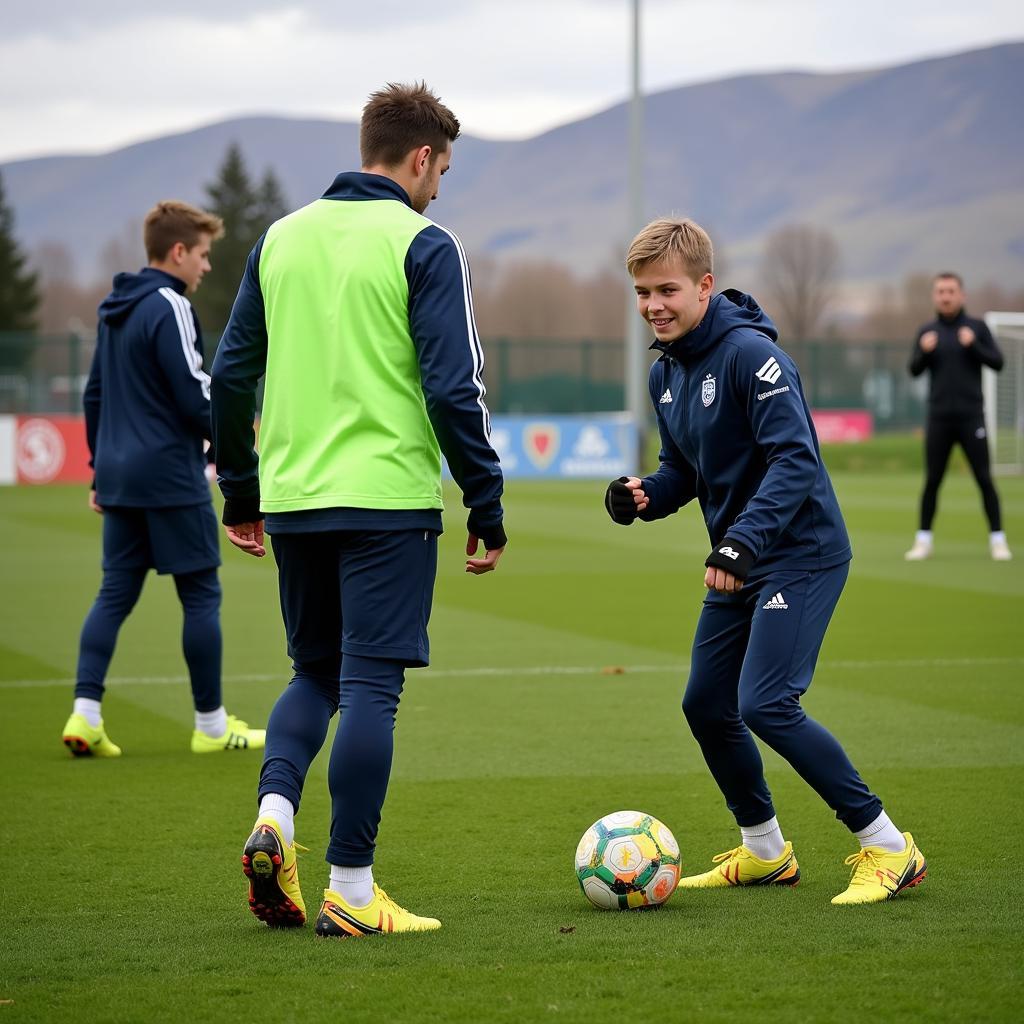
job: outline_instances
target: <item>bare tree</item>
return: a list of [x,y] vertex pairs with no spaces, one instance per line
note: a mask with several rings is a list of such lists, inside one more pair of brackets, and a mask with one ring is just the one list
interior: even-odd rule
[[45,333],[63,333],[69,330],[69,325],[80,323],[88,328],[95,325],[97,304],[109,288],[109,281],[86,286],[79,285],[75,279],[73,257],[64,242],[44,241],[37,246],[33,255],[33,263],[39,275],[40,283],[39,330]]
[[[861,321],[853,330],[854,337],[872,340],[898,340],[902,342],[913,338],[918,328],[933,318],[932,292],[933,274],[916,271],[908,275],[897,285],[888,285],[880,287]],[[978,317],[990,310],[1024,310],[1024,287],[1008,288],[988,282],[966,289],[967,308]]]
[[96,271],[96,283],[109,286],[112,278],[116,273],[124,271],[136,272],[146,261],[143,240],[142,223],[137,219],[126,221],[119,233],[109,238],[100,251]]
[[475,304],[479,328],[484,336],[557,341],[596,340],[621,340],[623,336],[627,280],[624,272],[602,271],[591,277],[578,277],[565,265],[553,262],[518,261],[501,265],[492,260],[480,260],[474,277]]
[[762,266],[762,279],[766,287],[766,305],[778,320],[786,338],[795,341],[805,341],[819,328],[826,309],[834,296],[839,262],[839,247],[833,235],[826,230],[809,225],[789,225],[776,230],[766,240]]

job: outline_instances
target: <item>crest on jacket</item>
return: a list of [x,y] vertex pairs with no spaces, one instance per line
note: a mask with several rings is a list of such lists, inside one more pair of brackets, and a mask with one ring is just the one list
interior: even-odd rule
[[709,407],[714,401],[716,393],[716,379],[712,376],[709,373],[702,383],[701,396],[704,407]]

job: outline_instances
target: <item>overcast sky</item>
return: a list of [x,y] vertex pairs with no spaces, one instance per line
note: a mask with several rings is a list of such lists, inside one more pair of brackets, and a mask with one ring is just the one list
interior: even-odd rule
[[[249,112],[356,118],[367,94],[385,81],[424,78],[458,114],[467,132],[493,138],[526,137],[624,99],[629,84],[629,0],[194,0],[151,5],[135,0],[0,0],[0,160],[53,153],[96,152]],[[643,0],[644,89],[648,91],[745,72],[786,69],[831,70],[879,66],[1024,38],[1024,3],[1012,0]]]

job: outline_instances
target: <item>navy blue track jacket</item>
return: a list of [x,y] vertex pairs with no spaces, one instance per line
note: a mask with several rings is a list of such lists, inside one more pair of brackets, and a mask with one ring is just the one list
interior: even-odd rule
[[203,370],[202,340],[199,325],[181,279],[149,266],[138,273],[117,273],[111,293],[100,304],[97,343],[84,396],[87,437],[100,506],[154,508],[203,504],[211,500],[202,441],[210,438],[210,378]]
[[663,353],[650,370],[649,385],[662,442],[659,470],[642,481],[650,503],[639,518],[653,521],[672,514],[693,498],[698,498],[713,547],[728,537],[744,545],[754,555],[751,579],[779,569],[820,570],[847,562],[852,555],[846,528],[820,450],[795,363],[776,343],[777,329],[752,297],[732,289],[712,297],[701,325],[673,343],[652,345]]

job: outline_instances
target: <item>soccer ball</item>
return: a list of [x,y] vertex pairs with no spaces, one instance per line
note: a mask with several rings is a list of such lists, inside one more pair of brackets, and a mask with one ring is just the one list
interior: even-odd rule
[[575,865],[578,881],[585,895],[593,905],[601,909],[633,909],[660,905],[668,899],[676,888],[680,872],[679,847],[671,831],[660,820],[642,812],[624,810],[604,816],[584,833],[576,850]]

